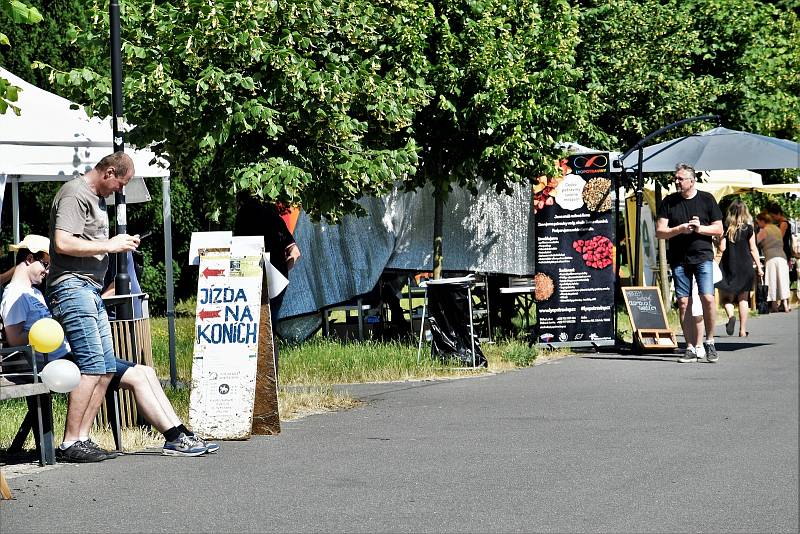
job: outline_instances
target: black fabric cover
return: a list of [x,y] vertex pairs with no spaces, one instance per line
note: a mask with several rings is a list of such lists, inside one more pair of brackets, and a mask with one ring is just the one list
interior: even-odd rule
[[471,366],[473,362],[472,347],[472,341],[474,338],[475,356],[475,365],[481,367],[487,366],[487,361],[481,350],[478,337],[470,334],[470,309],[468,299],[468,288],[466,284],[449,284],[445,285],[429,285],[427,289],[428,309],[428,317],[432,338],[432,355],[447,364],[454,359]]

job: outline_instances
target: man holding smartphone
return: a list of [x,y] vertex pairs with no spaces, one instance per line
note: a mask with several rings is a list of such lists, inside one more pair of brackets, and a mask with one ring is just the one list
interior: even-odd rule
[[70,392],[63,442],[55,453],[60,461],[97,462],[115,457],[115,453],[102,450],[89,437],[89,432],[116,369],[110,326],[100,293],[110,254],[136,250],[139,244],[139,237],[121,233],[109,238],[109,222],[104,198],[112,193],[121,191],[134,175],[134,163],[125,152],[116,152],[101,159],[94,168],[64,184],[54,199],[50,210],[49,261],[47,276],[47,300],[53,316],[63,327],[81,376],[78,386]]
[[696,189],[696,170],[690,165],[681,162],[677,167],[673,178],[678,192],[668,195],[658,208],[656,235],[659,239],[669,240],[668,261],[672,269],[682,328],[686,334],[695,331],[691,324],[692,318],[687,312],[692,285],[692,278],[696,280],[703,309],[703,320],[706,334],[702,346],[699,336],[686,335],[686,352],[679,362],[684,363],[697,361],[703,349],[708,362],[718,362],[718,355],[714,342],[714,333],[716,314],[713,277],[713,267],[714,251],[712,238],[723,234],[722,213],[713,195]]

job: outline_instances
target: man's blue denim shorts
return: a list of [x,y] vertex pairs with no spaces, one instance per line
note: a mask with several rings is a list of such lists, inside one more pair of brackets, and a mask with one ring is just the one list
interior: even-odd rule
[[108,388],[113,390],[114,389],[119,389],[121,380],[126,371],[136,365],[136,363],[118,358],[116,358],[115,363],[116,367],[116,371],[109,384]]
[[116,369],[113,343],[109,321],[99,290],[90,282],[75,277],[71,277],[48,289],[48,302],[53,316],[63,327],[76,363],[82,374],[91,375],[100,375],[108,373],[114,373]]
[[675,288],[676,298],[687,298],[691,295],[692,277],[696,278],[698,289],[698,295],[714,295],[713,268],[713,261],[709,260],[698,264],[680,264],[673,267],[673,275]]

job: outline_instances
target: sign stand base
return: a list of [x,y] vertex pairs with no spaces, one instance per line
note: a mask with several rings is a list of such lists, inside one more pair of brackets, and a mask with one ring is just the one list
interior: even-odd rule
[[663,350],[667,349],[671,350],[677,347],[677,342],[674,334],[671,330],[665,329],[644,329],[635,331],[635,338],[637,347],[646,350]]
[[271,313],[266,280],[264,280],[260,318],[257,362],[256,383],[252,429],[252,434],[259,435],[275,435],[280,433],[280,424],[277,391],[277,372],[275,363],[275,346],[272,328]]

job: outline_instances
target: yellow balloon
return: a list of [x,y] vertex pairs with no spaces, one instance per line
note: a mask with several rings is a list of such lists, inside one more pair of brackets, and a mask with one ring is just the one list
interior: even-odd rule
[[29,343],[37,352],[44,353],[49,353],[54,351],[60,347],[64,340],[64,331],[60,324],[55,320],[51,318],[43,318],[36,321],[32,326],[29,332]]

